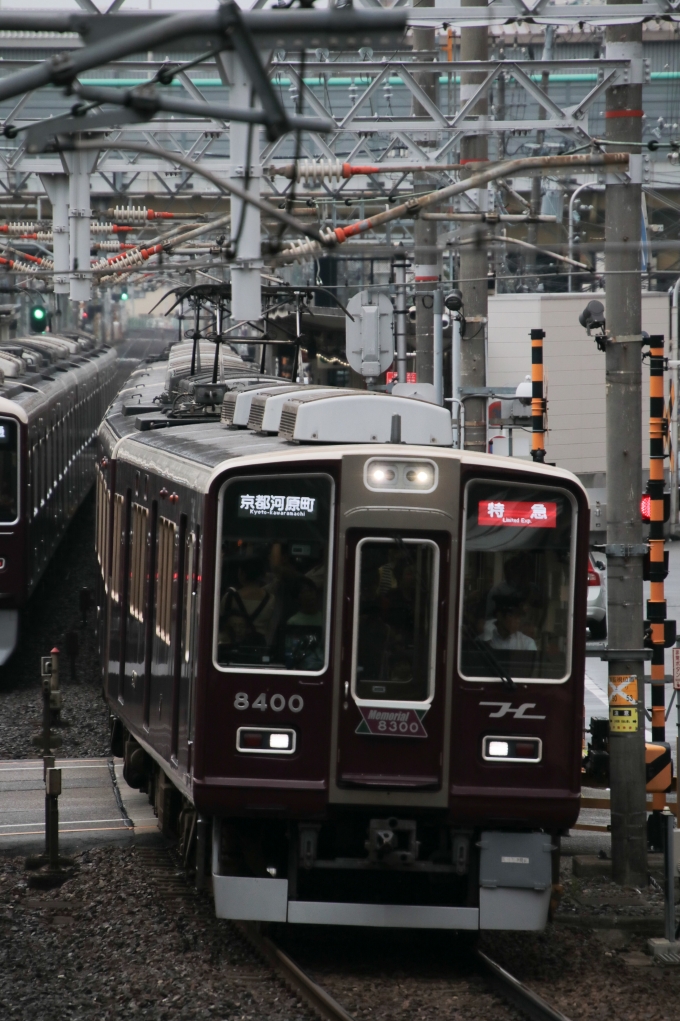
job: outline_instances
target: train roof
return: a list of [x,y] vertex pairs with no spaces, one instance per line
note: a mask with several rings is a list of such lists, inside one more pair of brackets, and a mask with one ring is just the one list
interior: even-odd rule
[[[254,466],[262,463],[337,460],[349,451],[367,456],[406,457],[449,457],[462,462],[562,478],[582,487],[575,475],[563,469],[523,460],[452,448],[450,414],[442,408],[414,397],[395,397],[386,394],[337,388],[313,388],[258,374],[246,363],[231,366],[219,385],[223,388],[212,414],[200,419],[200,407],[192,404],[189,414],[172,419],[172,410],[181,394],[190,394],[194,385],[210,386],[204,375],[173,377],[174,395],[168,393],[167,362],[142,367],[132,375],[113,402],[100,429],[100,440],[110,456],[205,492],[214,477],[235,459]],[[249,389],[276,404],[276,433],[267,434],[252,428],[234,428],[218,419],[224,394],[235,390],[247,397]],[[397,418],[402,442],[391,433]],[[176,365],[186,360],[180,356],[170,354]]]
[[[70,337],[46,335],[38,335],[25,338],[17,338],[0,344],[0,373],[3,368],[3,361],[8,362],[19,371],[8,378],[0,378],[0,413],[13,414],[25,423],[44,412],[45,406],[94,376],[106,365],[113,365],[116,361],[116,351],[107,346],[95,346],[94,342],[79,342]],[[30,354],[36,355],[36,360],[31,359]]]

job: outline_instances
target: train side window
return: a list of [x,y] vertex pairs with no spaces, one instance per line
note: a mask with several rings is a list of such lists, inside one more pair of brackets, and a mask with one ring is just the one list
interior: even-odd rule
[[156,635],[169,646],[172,634],[173,586],[175,555],[175,537],[177,529],[175,524],[171,521],[162,517],[159,519],[158,542],[158,581],[156,605]]
[[568,678],[570,670],[573,601],[574,548],[576,525],[575,501],[566,491],[534,485],[475,479],[466,486],[464,516],[465,523],[460,620],[459,665],[460,675],[471,680],[497,680],[501,670],[515,679],[560,683]]
[[18,517],[18,497],[19,493],[18,470],[18,430],[17,423],[11,419],[3,418],[0,422],[0,522],[7,523],[16,521]]
[[124,536],[123,529],[125,518],[125,497],[121,494],[114,494],[113,527],[112,567],[111,576],[111,596],[114,601],[118,602],[120,598],[122,556]]
[[436,660],[436,613],[439,578],[439,546],[430,539],[363,538],[357,545],[356,558],[352,660],[352,693],[357,702],[367,704],[426,705],[433,697]]
[[99,564],[102,565],[103,559],[103,540],[102,536],[103,530],[103,504],[104,496],[103,492],[104,482],[102,472],[97,467],[96,472],[96,526],[95,539],[95,550]]
[[218,668],[240,671],[322,674],[328,662],[333,505],[334,491],[331,477],[323,474],[290,475],[237,478],[226,483],[221,492],[221,558],[219,566],[214,631],[214,656]]
[[141,622],[144,618],[144,601],[146,574],[147,533],[148,529],[148,509],[136,504],[132,504],[132,527],[130,573],[130,587],[129,608],[131,615]]
[[187,535],[186,543],[184,581],[183,610],[184,617],[183,624],[183,655],[185,663],[189,663],[191,657],[192,645],[191,641],[194,610],[194,602],[196,594],[196,562],[197,542],[195,533],[191,532]]

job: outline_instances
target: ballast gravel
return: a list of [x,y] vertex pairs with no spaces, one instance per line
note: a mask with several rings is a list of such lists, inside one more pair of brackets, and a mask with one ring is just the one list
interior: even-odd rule
[[85,852],[77,858],[75,875],[58,890],[42,893],[28,888],[22,859],[0,859],[0,1018],[21,1021],[118,1021],[143,1018],[152,1021],[311,1021],[314,1015],[263,965],[234,926],[215,919],[209,897],[194,895],[161,852],[105,848]]
[[[90,493],[79,509],[22,616],[18,648],[7,664],[0,669],[0,759],[35,758],[42,753],[32,742],[32,736],[40,731],[42,723],[42,699],[40,675],[40,659],[55,647],[60,649],[60,681],[64,699],[60,725],[54,731],[62,737],[62,746],[55,751],[59,757],[100,757],[109,754],[109,714],[102,697],[101,674],[97,647],[96,600],[98,569],[94,548],[94,493]],[[80,593],[84,587],[90,592],[91,602],[84,626],[80,606]],[[66,651],[76,635],[78,650],[75,660],[75,676],[71,670],[71,662]]]

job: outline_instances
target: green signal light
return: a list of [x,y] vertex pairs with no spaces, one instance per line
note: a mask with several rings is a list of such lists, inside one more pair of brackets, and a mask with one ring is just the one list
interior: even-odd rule
[[127,292],[123,291],[120,296],[121,300],[123,301],[127,301],[129,296]]
[[45,310],[41,308],[37,308],[33,310],[33,318],[39,320],[43,320],[45,317]]

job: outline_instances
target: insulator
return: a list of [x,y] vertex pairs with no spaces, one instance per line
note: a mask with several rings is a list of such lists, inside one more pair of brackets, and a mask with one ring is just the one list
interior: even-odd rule
[[137,247],[135,244],[126,243],[116,240],[107,240],[94,242],[94,247],[102,251],[119,252],[131,250]]
[[11,271],[29,274],[33,274],[37,272],[38,266],[0,257],[0,265],[7,265]]
[[98,236],[122,233],[127,233],[134,232],[135,228],[131,226],[122,226],[117,224],[101,223],[91,223],[91,234]]
[[319,242],[311,240],[295,241],[280,253],[276,257],[278,263],[284,263],[302,261],[307,261],[318,256],[323,253],[323,247]]
[[93,265],[93,269],[112,269],[116,271],[138,265],[149,259],[152,255],[159,254],[163,249],[162,244],[158,244],[149,248],[141,249],[136,248],[126,253],[105,260],[101,260]]
[[168,212],[159,212],[143,207],[116,207],[107,210],[107,214],[116,220],[120,220],[124,223],[143,223],[150,220],[161,219],[173,219],[175,214]]
[[318,161],[306,160],[300,160],[295,164],[291,164],[281,167],[269,169],[271,175],[279,175],[309,183],[320,183],[324,180],[341,180],[347,175],[344,170],[345,164],[338,161],[322,160]]
[[4,225],[0,225],[0,232],[12,236],[17,236],[35,231],[39,224],[35,222],[14,222]]

